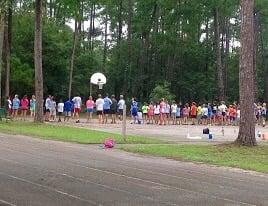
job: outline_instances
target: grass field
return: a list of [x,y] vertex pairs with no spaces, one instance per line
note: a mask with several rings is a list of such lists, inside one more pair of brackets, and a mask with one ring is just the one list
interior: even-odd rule
[[239,168],[261,172],[268,173],[268,145],[262,145],[255,147],[247,148],[249,147],[239,147],[231,145],[133,145],[129,146],[122,146],[121,149],[130,152],[163,157],[179,160],[199,162],[206,163],[214,165],[227,166]]
[[97,131],[86,129],[55,125],[45,124],[41,124],[18,122],[10,122],[6,123],[2,122],[0,124],[0,132],[3,133],[13,134],[17,134],[35,137],[46,139],[63,141],[80,143],[87,144],[96,144],[103,143],[106,138],[112,138],[119,144],[154,144],[163,143],[163,141],[149,138],[133,136],[128,136],[126,143],[123,139],[121,135]]

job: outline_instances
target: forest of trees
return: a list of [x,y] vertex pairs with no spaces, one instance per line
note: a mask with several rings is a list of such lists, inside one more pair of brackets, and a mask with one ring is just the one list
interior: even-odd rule
[[[239,100],[239,86],[240,28],[241,24],[240,7],[240,1],[236,0],[125,0],[47,0],[43,2],[42,38],[44,95],[52,94],[59,98],[64,98],[75,95],[80,95],[85,98],[89,93],[89,78],[95,71],[103,72],[107,77],[108,82],[103,91],[118,95],[122,93],[129,97],[136,96],[140,101],[147,100],[155,87],[161,85],[168,86],[175,99],[183,102],[192,100],[199,101],[225,100],[230,102]],[[35,86],[34,77],[35,73],[34,52],[35,26],[35,0],[5,0],[0,2],[0,42],[1,96],[33,94]],[[261,100],[268,100],[268,3],[264,0],[257,0],[254,7],[254,50],[255,98]]]

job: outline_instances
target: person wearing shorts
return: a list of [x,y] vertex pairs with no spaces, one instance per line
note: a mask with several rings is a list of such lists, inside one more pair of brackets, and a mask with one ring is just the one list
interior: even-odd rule
[[30,115],[31,117],[35,117],[36,109],[36,100],[35,95],[32,95],[32,97],[30,101]]
[[20,101],[17,94],[16,96],[15,94],[15,96],[12,101],[12,116],[15,120],[17,118],[18,112],[20,105]]
[[64,104],[62,100],[61,99],[57,106],[58,116],[59,116],[58,121],[59,122],[63,121],[61,119],[61,118],[63,114],[64,108]]
[[153,123],[154,119],[154,106],[152,101],[149,105],[148,110],[148,121],[149,119],[148,123],[150,124],[153,124],[154,122]]
[[108,93],[105,98],[103,100],[104,102],[103,109],[105,117],[105,121],[106,125],[108,121],[109,112],[110,114],[110,109],[112,102],[113,101],[109,98]]
[[103,124],[104,123],[103,118],[103,109],[104,101],[100,93],[98,96],[98,99],[96,101],[96,107],[98,118],[99,124]]
[[133,119],[133,122],[131,122],[135,124],[138,123],[138,118],[137,120],[138,116],[138,102],[137,102],[135,97],[132,98],[130,113],[131,111],[131,115]]
[[154,114],[155,124],[159,124],[160,109],[160,106],[158,102],[155,106],[154,104]]
[[26,117],[29,105],[29,101],[27,97],[27,95],[24,95],[22,100],[21,101],[21,117],[25,122],[26,118]]
[[192,125],[195,125],[196,124],[197,112],[197,107],[195,102],[192,102],[191,109],[190,110],[192,122]]
[[69,98],[64,104],[64,113],[65,117],[64,115],[64,121],[69,121],[70,117],[71,117],[71,113],[73,106],[73,104],[70,100]]
[[77,96],[72,99],[72,100],[74,104],[74,114],[75,122],[78,123],[80,122],[80,113],[81,109],[82,101],[80,96]]
[[171,114],[173,125],[177,124],[176,123],[176,119],[177,105],[175,101],[174,100],[171,106]]
[[112,103],[110,107],[111,118],[112,118],[111,124],[116,124],[116,119],[115,121],[116,117],[117,105],[117,100],[115,99],[115,95],[113,95],[111,96],[112,100],[111,98]]
[[145,101],[144,106],[143,104],[141,111],[142,109],[143,118],[144,122],[148,123],[147,122],[148,118],[148,113],[149,107],[147,103]]
[[118,114],[119,120],[122,120],[124,106],[125,104],[125,100],[123,99],[123,95],[120,95],[120,99],[117,106],[118,106]]
[[87,122],[91,122],[92,120],[92,116],[95,103],[92,98],[92,96],[89,96],[88,100],[86,101],[87,115]]

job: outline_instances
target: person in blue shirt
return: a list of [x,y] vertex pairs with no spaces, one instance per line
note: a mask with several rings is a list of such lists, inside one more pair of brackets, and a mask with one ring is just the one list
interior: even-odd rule
[[105,98],[102,100],[104,100],[103,111],[103,112],[105,116],[105,123],[107,123],[109,114],[110,113],[110,109],[112,104],[112,100],[110,99],[108,93]]
[[17,118],[19,107],[20,109],[20,101],[17,94],[16,94],[12,101],[12,109],[13,113],[12,111],[12,116],[15,120]]
[[133,120],[134,125],[136,122],[137,124],[138,110],[138,104],[135,97],[132,98],[131,107],[131,113]]
[[65,117],[64,115],[64,121],[67,121],[65,120],[69,121],[69,119],[70,119],[73,107],[73,104],[70,100],[69,98],[65,103],[64,101],[64,113]]

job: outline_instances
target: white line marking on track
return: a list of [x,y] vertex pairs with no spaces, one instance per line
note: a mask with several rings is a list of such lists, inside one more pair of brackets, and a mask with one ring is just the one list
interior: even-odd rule
[[[115,191],[124,193],[132,195],[146,199],[152,201],[156,201],[162,203],[160,204],[171,205],[176,205],[178,204],[167,202],[161,202],[161,201],[157,199],[153,199],[152,197],[148,196],[140,195],[130,192],[126,190],[119,189],[114,187],[110,187],[110,186],[94,182],[90,181],[86,179],[75,177],[67,174],[59,173],[54,170],[48,170],[46,169],[47,172],[51,172],[56,174],[80,181],[81,182],[85,182],[89,183],[106,188],[107,189],[113,190]],[[16,161],[7,159],[0,158],[0,160],[1,160],[15,164],[25,167],[30,167],[35,169],[39,169],[38,167],[30,166],[26,166]],[[43,186],[46,187],[48,186]]]
[[8,202],[4,200],[0,199],[0,203],[1,203],[11,206],[17,206],[15,204]]
[[[77,167],[84,168],[92,170],[101,172],[112,175],[122,177],[124,177],[128,179],[136,180],[148,183],[153,184],[164,187],[172,189],[184,191],[189,193],[198,194],[208,195],[208,196],[213,198],[216,199],[223,200],[228,202],[237,203],[244,205],[252,206],[256,206],[256,205],[243,202],[239,201],[237,201],[226,198],[219,197],[216,195],[209,194],[204,192],[197,192],[192,190],[176,187],[160,183],[144,179],[136,177],[128,176],[129,175],[120,174],[105,170],[95,168],[75,163],[71,163],[70,162],[66,163]],[[33,155],[26,152],[23,152],[14,150],[12,151],[23,153],[25,153],[29,155]],[[43,154],[42,156],[49,160],[54,160],[54,159],[46,157]],[[7,149],[10,150],[12,149]],[[5,147],[4,149],[6,149]],[[1,157],[0,159],[2,159]]]
[[1,172],[0,173],[0,174],[16,180],[18,180],[22,182],[23,182],[39,187],[55,192],[69,197],[75,199],[76,199],[80,201],[90,203],[88,204],[98,205],[97,203],[90,200],[87,200],[71,194],[64,192],[60,190],[58,190],[54,188],[47,186],[32,182],[26,179],[11,175]]
[[[127,165],[118,163],[117,165],[118,165],[131,169],[133,169],[148,173],[157,175],[161,175],[171,177],[182,179],[194,180],[194,179],[182,177],[179,177],[175,175],[169,175],[162,172],[151,172],[151,171],[135,167],[131,167]],[[176,168],[176,170],[180,170],[189,173],[197,174],[209,176],[216,177],[218,178],[218,175],[214,174],[208,174],[204,172],[200,172],[186,169],[179,167],[181,168]],[[225,176],[221,176],[222,180],[223,179],[233,180],[233,178]],[[244,180],[236,178],[236,181],[248,183],[248,180]],[[13,150],[15,151],[24,153],[34,155],[34,154],[27,152],[17,150]],[[110,164],[110,162],[109,161],[101,160],[94,160],[97,161],[102,162]],[[69,145],[65,147],[77,149],[77,147],[71,146],[70,147]],[[265,184],[258,183],[254,183],[256,186],[256,184],[259,185],[264,186]],[[261,176],[266,180],[268,180],[268,177],[266,176]],[[201,183],[212,184],[214,183],[208,183],[203,181],[200,181]],[[10,144],[8,145],[19,146],[18,144]],[[45,155],[43,155],[41,156],[50,158],[49,157]],[[52,152],[57,152],[59,151],[52,150]],[[76,159],[71,159],[74,161],[76,161]],[[87,149],[86,151],[88,151]],[[239,189],[238,187],[237,189]]]

